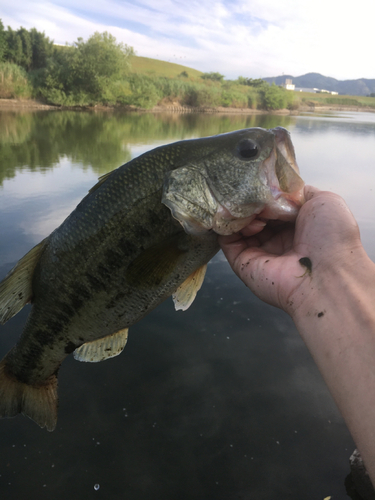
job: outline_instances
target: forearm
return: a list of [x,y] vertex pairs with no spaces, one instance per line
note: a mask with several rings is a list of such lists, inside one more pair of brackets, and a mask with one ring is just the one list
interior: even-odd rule
[[[294,306],[290,312],[302,337],[307,345],[330,391],[336,402],[361,453],[373,484],[375,484],[375,266],[368,258],[363,250],[359,250],[354,261],[322,270],[312,268],[311,278],[296,293]],[[307,300],[302,299],[307,296]]]

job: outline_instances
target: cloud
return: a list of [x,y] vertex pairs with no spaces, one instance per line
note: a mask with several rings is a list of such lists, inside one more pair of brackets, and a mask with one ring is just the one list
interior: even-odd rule
[[3,4],[1,17],[5,25],[9,24],[15,29],[22,25],[27,28],[36,27],[58,43],[73,42],[79,37],[86,39],[95,31],[109,31],[120,41],[133,46],[139,55],[181,63],[205,71],[218,71],[233,79],[240,75],[252,77],[275,76],[283,73],[297,76],[310,71],[315,71],[340,79],[358,78],[362,77],[373,78],[373,72],[364,55],[372,43],[371,16],[367,15],[368,5],[365,0],[358,0],[355,9],[341,5],[339,10],[334,3],[317,0],[312,4],[296,0],[281,2],[277,0],[194,1],[162,0],[156,3],[152,0],[124,1],[112,0],[84,1],[63,0],[24,0],[10,5],[1,0]]

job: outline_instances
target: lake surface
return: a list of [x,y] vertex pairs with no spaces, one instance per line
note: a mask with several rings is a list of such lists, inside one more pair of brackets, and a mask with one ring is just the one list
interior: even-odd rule
[[[342,419],[318,371],[288,315],[257,300],[230,269],[221,252],[210,262],[204,285],[188,312],[175,312],[170,298],[130,330],[128,345],[120,356],[100,364],[79,363],[70,356],[62,365],[59,376],[60,407],[57,429],[51,434],[23,416],[0,420],[0,498],[78,499],[181,500],[242,500],[346,498],[344,482],[349,470],[348,460],[355,446]],[[99,176],[154,147],[182,139],[200,137],[253,126],[269,128],[281,125],[291,132],[302,176],[307,183],[342,194],[358,221],[365,249],[375,261],[375,114],[343,112],[294,116],[207,115],[203,114],[170,115],[57,112],[0,112],[0,280],[28,250],[64,221]],[[29,305],[0,329],[0,357],[4,356],[20,335],[29,311]]]

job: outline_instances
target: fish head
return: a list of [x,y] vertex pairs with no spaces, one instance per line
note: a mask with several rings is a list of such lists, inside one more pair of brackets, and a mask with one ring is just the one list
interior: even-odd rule
[[289,133],[286,129],[278,127],[270,130],[259,128],[246,129],[201,140],[208,141],[200,157],[196,156],[193,161],[169,173],[163,191],[163,203],[171,209],[173,215],[183,226],[186,231],[195,234],[212,230],[221,235],[228,235],[239,231],[256,218],[290,221],[295,219],[303,202],[303,181],[299,175],[294,149]]

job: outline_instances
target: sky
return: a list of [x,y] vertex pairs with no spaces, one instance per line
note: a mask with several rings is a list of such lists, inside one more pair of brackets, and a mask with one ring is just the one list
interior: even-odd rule
[[34,27],[58,44],[73,43],[79,36],[86,40],[96,31],[112,33],[117,40],[133,47],[137,55],[174,62],[205,72],[219,72],[229,79],[234,79],[240,76],[255,78],[285,75],[299,76],[313,71],[341,80],[364,78],[375,78],[375,66],[372,62],[373,52],[373,0],[357,0],[353,2],[344,2],[336,0],[199,0],[20,0],[14,1],[0,0],[0,18],[4,25],[17,29],[22,26],[29,29]]

